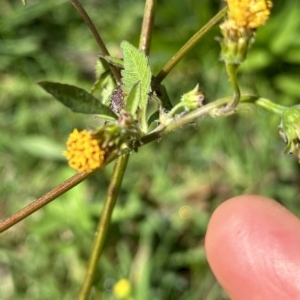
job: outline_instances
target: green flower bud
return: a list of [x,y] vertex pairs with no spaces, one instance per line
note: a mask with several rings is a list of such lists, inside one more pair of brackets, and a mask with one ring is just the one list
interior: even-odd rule
[[185,108],[186,110],[190,111],[198,108],[202,106],[203,105],[204,97],[205,99],[203,92],[199,90],[199,84],[197,84],[195,88],[189,92],[183,95],[181,99],[181,103]]
[[286,108],[282,113],[281,117],[280,132],[279,132],[281,136],[287,144],[285,148],[285,153],[296,154],[298,157],[300,162],[300,104],[289,108]]

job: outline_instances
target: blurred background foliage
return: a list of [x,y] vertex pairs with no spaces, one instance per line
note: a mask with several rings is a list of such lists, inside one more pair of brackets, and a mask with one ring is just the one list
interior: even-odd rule
[[[299,167],[296,159],[283,154],[284,144],[278,134],[279,118],[252,105],[241,109],[238,115],[215,119],[206,117],[165,137],[160,141],[144,147],[132,154],[120,197],[114,215],[105,251],[99,263],[99,272],[91,299],[116,299],[112,292],[113,285],[121,278],[129,278],[134,287],[134,299],[209,299],[228,299],[213,277],[206,260],[203,245],[207,223],[213,210],[226,198],[243,193],[256,193],[273,197],[300,216],[299,190],[300,184]],[[94,67],[99,51],[88,29],[68,0],[50,1],[30,0],[24,8],[19,0],[2,0],[0,15],[0,169],[1,175],[0,196],[0,215],[2,219],[17,211],[73,175],[61,153],[68,135],[74,128],[83,129],[100,121],[96,117],[72,113],[40,89],[35,83],[40,80],[49,80],[77,85],[89,91],[95,79]],[[19,300],[75,299],[83,278],[95,229],[101,210],[112,167],[109,166],[3,234],[0,240],[0,298]],[[299,103],[300,93],[300,31],[299,4],[297,0],[275,1],[271,19],[257,33],[257,38],[239,75],[242,91],[266,97],[276,102],[287,105]],[[158,2],[150,61],[154,75],[192,34],[210,19],[225,4],[218,0],[170,0]],[[182,94],[192,89],[199,82],[208,102],[232,93],[222,64],[218,59],[220,45],[213,39],[220,34],[217,26],[183,59],[164,81],[173,103],[177,102]],[[81,0],[102,35],[112,55],[120,55],[119,43],[125,39],[137,46],[144,7],[143,0]]]

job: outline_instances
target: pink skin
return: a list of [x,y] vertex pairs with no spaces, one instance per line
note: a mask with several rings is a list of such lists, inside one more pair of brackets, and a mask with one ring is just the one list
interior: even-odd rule
[[214,212],[209,223],[205,243],[207,258],[212,270],[221,285],[233,300],[300,300],[300,220],[280,204],[266,197],[253,195],[241,195],[233,198],[221,204]]

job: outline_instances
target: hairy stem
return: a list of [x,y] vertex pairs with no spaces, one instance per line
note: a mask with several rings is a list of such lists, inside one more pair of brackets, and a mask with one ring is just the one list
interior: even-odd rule
[[121,186],[122,181],[126,168],[129,157],[128,153],[127,155],[119,156],[116,162],[114,168],[110,183],[107,192],[106,197],[103,208],[95,235],[93,246],[88,265],[88,267],[82,287],[79,295],[78,300],[84,300],[88,299],[93,282],[97,267],[99,258],[103,250],[105,241],[110,223],[111,218],[113,210],[117,200]]
[[[3,232],[50,202],[66,192],[70,189],[78,184],[94,172],[98,171],[98,169],[91,172],[85,172],[77,174],[72,177],[57,187],[40,198],[36,200],[12,216],[0,222],[0,233]],[[219,108],[229,103],[232,99],[232,97],[225,97],[207,104],[196,110],[192,111],[181,117],[177,118],[175,117],[169,125],[159,127],[153,132],[141,138],[141,144],[134,147],[137,148],[159,139],[165,135],[188,124],[205,115],[210,114],[213,116],[217,116],[216,112],[217,112]],[[281,115],[282,112],[286,107],[276,104],[269,100],[264,98],[260,98],[256,96],[245,95],[240,98],[240,103],[253,103],[279,115]],[[118,154],[112,153],[110,157],[106,161],[105,165],[103,167],[117,158]]]
[[[90,30],[94,38],[102,52],[103,55],[110,55],[101,37],[98,32],[89,16],[81,4],[78,0],[70,0],[83,19]],[[120,71],[115,67],[113,65],[109,64],[110,69],[117,83],[121,83],[121,78]]]
[[176,65],[199,41],[206,33],[222,19],[225,15],[227,11],[227,7],[225,7],[218,13],[207,23],[188,40],[186,44],[184,44],[180,50],[169,60],[156,77],[156,81],[157,83],[161,83],[168,74]]
[[143,22],[141,32],[139,44],[139,49],[143,50],[147,56],[149,55],[151,43],[152,34],[154,21],[154,15],[156,4],[156,0],[146,0],[146,4],[145,5]]

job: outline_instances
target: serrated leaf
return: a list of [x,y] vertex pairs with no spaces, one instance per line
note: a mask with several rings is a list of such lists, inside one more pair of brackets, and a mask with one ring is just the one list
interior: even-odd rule
[[[126,41],[121,42],[121,47],[123,55],[124,70],[121,71],[123,85],[123,89],[126,94],[129,94],[135,84],[136,85],[140,81],[141,91],[141,95],[138,106],[140,109],[140,120],[142,131],[147,132],[146,109],[148,102],[148,95],[150,91],[151,76],[152,76],[150,67],[148,63],[148,60],[144,52],[142,52]],[[127,107],[127,103],[125,103],[126,109]]]
[[108,107],[104,105],[96,98],[94,96],[83,89],[75,86],[53,82],[43,81],[38,83],[43,89],[53,96],[59,101],[70,109],[75,112],[87,114],[96,114],[100,115],[104,117],[112,118],[116,118],[116,116]]
[[140,101],[141,93],[141,83],[139,82],[135,84],[129,94],[126,98],[125,100],[127,104],[127,108],[129,112],[133,115],[135,115],[136,111],[137,111],[138,105]]

